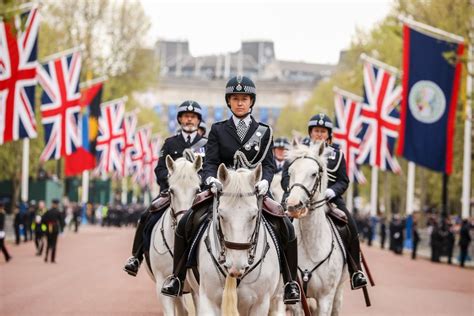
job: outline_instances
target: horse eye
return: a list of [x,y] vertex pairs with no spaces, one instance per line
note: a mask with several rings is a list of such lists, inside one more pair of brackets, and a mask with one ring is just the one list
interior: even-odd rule
[[256,217],[256,215],[254,215],[251,217],[251,221],[253,221]]
[[318,173],[314,173],[310,176],[313,178],[315,178],[317,174]]

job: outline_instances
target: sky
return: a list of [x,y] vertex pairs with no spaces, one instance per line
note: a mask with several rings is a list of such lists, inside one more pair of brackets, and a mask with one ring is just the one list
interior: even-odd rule
[[149,45],[159,39],[170,40],[188,40],[192,56],[198,56],[231,52],[239,49],[242,40],[270,40],[274,42],[276,58],[283,60],[300,61],[318,63],[337,63],[340,51],[349,47],[351,39],[356,34],[356,27],[367,31],[389,13],[393,0],[306,0],[295,1],[243,0],[237,2],[233,0],[194,1],[172,0],[140,0],[143,4],[146,13],[151,19],[152,24],[149,34]]

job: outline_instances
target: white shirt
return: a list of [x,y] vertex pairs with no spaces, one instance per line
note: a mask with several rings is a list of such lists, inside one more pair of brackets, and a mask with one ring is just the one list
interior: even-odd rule
[[248,129],[252,121],[251,115],[247,115],[246,117],[242,119],[238,118],[237,117],[233,115],[232,118],[235,126],[237,127],[240,121],[243,120],[245,123]]
[[190,141],[192,144],[197,134],[197,131],[196,131],[192,133],[187,133],[183,131],[181,133],[185,141],[187,141],[189,135],[190,137]]

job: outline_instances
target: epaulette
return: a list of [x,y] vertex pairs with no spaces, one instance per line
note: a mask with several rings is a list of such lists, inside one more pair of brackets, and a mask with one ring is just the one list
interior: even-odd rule
[[332,147],[334,150],[339,151],[340,151],[340,147],[339,144],[338,144],[332,143],[334,144],[330,144],[329,147]]
[[262,122],[258,122],[259,125],[265,126],[271,128],[271,126]]

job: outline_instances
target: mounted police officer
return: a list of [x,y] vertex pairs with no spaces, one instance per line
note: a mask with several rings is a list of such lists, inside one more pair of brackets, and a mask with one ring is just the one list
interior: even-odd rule
[[[218,167],[222,162],[226,167],[254,169],[261,162],[263,173],[262,180],[255,185],[258,194],[263,195],[267,193],[275,171],[275,166],[272,151],[272,129],[267,125],[258,122],[250,115],[256,100],[256,89],[252,80],[244,76],[238,76],[230,79],[226,86],[225,100],[233,115],[227,120],[216,123],[212,125],[206,150],[206,158],[203,169],[203,179],[207,185],[211,186],[211,190],[216,191],[223,186],[216,177]],[[273,227],[277,227],[282,230],[277,232],[280,236],[280,242],[283,250],[282,255],[282,268],[285,285],[284,294],[284,301],[288,304],[295,303],[300,300],[300,288],[295,281],[297,269],[297,243],[292,224],[287,217],[276,217],[262,212]],[[161,293],[170,296],[176,296],[181,295],[187,267],[181,257],[187,257],[188,247],[188,241],[185,237],[186,222],[192,216],[193,210],[189,210],[183,217],[178,225],[175,236],[173,274],[165,280]]]
[[[308,146],[317,141],[325,141],[330,147],[331,151],[328,157],[327,165],[328,177],[328,186],[325,195],[328,202],[333,203],[346,214],[348,221],[348,226],[351,237],[349,244],[345,245],[348,256],[348,267],[351,278],[351,285],[352,289],[357,289],[367,285],[367,281],[365,275],[361,270],[360,261],[360,246],[358,237],[358,233],[354,219],[347,209],[342,196],[349,184],[349,180],[346,171],[346,163],[343,153],[336,146],[332,144],[332,132],[333,124],[330,118],[324,113],[320,113],[311,117],[308,123],[308,132],[309,138],[304,139],[303,143]],[[288,168],[288,164],[286,164],[283,172],[282,183],[282,187],[288,192],[289,179]]]
[[285,154],[288,149],[289,149],[290,145],[290,144],[287,138],[283,137],[279,137],[274,140],[273,150],[275,162],[276,169],[276,173],[279,173],[283,171],[283,167],[285,162]]
[[[195,101],[189,100],[184,102],[178,107],[177,120],[180,125],[180,132],[177,134],[166,139],[160,151],[158,164],[154,171],[161,192],[159,197],[152,202],[152,206],[146,210],[141,216],[135,235],[132,250],[132,255],[127,261],[124,267],[124,271],[133,276],[136,276],[140,265],[143,259],[143,235],[146,226],[158,221],[166,207],[156,209],[155,205],[159,204],[160,198],[164,199],[168,199],[168,171],[166,167],[165,156],[170,155],[173,160],[183,157],[183,153],[186,149],[190,149],[194,153],[205,157],[205,146],[208,140],[197,133],[199,125],[202,120],[202,107]],[[151,221],[152,214],[158,214]]]

